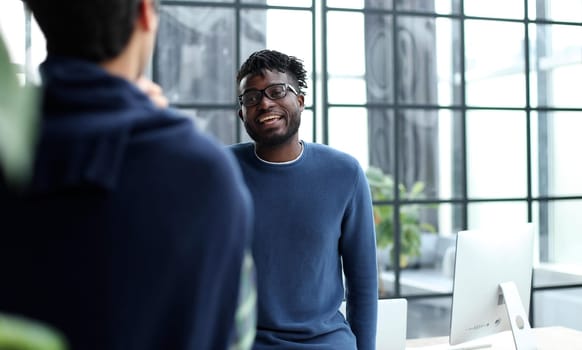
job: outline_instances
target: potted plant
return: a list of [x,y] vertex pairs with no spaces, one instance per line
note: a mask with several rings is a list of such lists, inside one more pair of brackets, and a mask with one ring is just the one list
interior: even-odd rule
[[[399,262],[401,267],[407,267],[410,258],[415,258],[420,256],[421,237],[421,232],[436,232],[434,226],[420,220],[420,208],[418,204],[407,204],[399,207],[400,235],[400,253]],[[393,251],[394,239],[394,206],[390,205],[374,205],[374,217],[376,228],[377,247],[381,249],[387,247],[390,252],[391,262],[394,261]],[[382,170],[376,167],[370,167],[366,172],[367,177],[372,195],[374,201],[394,201],[394,188],[395,184],[393,178],[389,175],[382,172]],[[424,198],[424,192],[425,186],[423,182],[417,181],[413,185],[409,191],[403,184],[398,184],[399,199],[412,200]]]

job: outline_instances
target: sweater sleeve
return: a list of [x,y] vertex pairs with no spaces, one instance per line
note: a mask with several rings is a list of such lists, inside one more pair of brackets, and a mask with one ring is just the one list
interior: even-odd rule
[[346,285],[347,319],[356,337],[358,350],[375,350],[377,314],[378,284],[378,279],[376,255],[376,243],[371,195],[368,184],[362,169],[358,165],[353,188],[353,194],[343,219],[342,228],[342,237],[340,243],[340,252],[342,256]]

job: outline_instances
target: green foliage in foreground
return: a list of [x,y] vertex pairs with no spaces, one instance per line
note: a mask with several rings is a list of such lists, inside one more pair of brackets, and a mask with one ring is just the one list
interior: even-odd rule
[[20,83],[14,66],[11,61],[1,33],[0,34],[0,173],[3,173],[8,184],[14,186],[22,186],[30,179],[33,164],[39,113],[38,95],[38,88]]
[[59,332],[53,328],[40,322],[16,316],[0,313],[0,350],[67,350],[67,345],[63,337]]

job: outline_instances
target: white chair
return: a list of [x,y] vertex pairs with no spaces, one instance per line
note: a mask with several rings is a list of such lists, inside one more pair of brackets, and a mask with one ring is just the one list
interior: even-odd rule
[[[407,322],[407,300],[403,298],[397,298],[393,299],[378,299],[378,306],[377,329],[376,346],[377,350],[405,350]],[[344,301],[339,309],[342,314],[346,315],[346,302]]]

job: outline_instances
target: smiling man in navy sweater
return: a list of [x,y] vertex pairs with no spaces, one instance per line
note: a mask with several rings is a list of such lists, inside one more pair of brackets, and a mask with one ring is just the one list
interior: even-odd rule
[[[239,115],[254,142],[230,146],[240,165],[255,204],[255,228],[252,248],[257,267],[258,311],[257,335],[254,349],[375,350],[377,306],[377,279],[376,244],[370,191],[365,175],[355,158],[324,145],[300,141],[297,135],[303,108],[306,73],[300,60],[276,51],[262,50],[252,54],[241,67],[237,77],[240,107]],[[338,310],[345,295],[347,302],[347,322]],[[342,269],[345,274],[345,291],[342,279]]]

